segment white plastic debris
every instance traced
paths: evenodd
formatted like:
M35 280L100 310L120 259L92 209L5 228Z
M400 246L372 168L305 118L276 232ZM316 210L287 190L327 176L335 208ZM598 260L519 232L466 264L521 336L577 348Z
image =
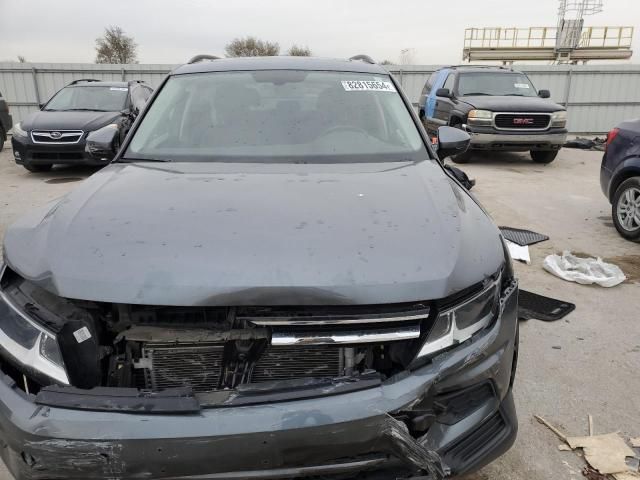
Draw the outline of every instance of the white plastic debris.
M507 246L512 259L522 261L527 264L531 263L529 250L529 246L521 246L513 242L506 240Z
M548 256L544 259L543 268L550 273L559 277L565 280L583 284L597 284L604 287L613 287L623 282L627 278L618 266L609 263L603 262L601 258L582 258L576 256L565 250L561 256L554 254Z

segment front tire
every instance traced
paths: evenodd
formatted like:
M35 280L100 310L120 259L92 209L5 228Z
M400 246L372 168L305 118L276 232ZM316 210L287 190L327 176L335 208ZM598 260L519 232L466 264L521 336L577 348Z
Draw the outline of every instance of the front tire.
M548 164L554 161L558 153L557 150L548 151L536 150L531 150L530 154L534 162L544 164Z
M51 164L23 164L24 168L31 172L35 173L40 172L47 172L51 170L53 165Z
M628 240L640 242L640 177L632 177L621 183L616 190L613 198L612 207L612 216L615 227L622 237Z

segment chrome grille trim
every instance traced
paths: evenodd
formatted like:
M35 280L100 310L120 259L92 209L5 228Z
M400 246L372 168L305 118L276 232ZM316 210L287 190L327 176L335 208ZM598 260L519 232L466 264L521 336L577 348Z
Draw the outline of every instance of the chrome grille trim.
M388 316L384 314L377 315L373 314L360 317L343 315L337 316L290 317L283 316L269 317L237 317L241 320L247 320L255 325L266 326L303 326L326 325L342 325L361 324L384 323L415 321L421 320L429 316L429 309L426 308L414 314Z
M62 144L77 144L81 139L85 132L81 130L32 130L30 134L31 136L31 140L36 144L53 144L57 145ZM53 137L54 132L60 133L60 137L56 138ZM40 140L35 138L40 136Z
M273 332L272 337L271 344L275 346L296 345L318 345L341 344L345 345L354 344L386 342L409 340L419 338L420 334L420 325L411 325L401 328L373 330L353 331L313 332Z
M524 132L543 131L548 130L551 124L552 113L544 112L493 112L492 117L492 125L496 130L507 131L520 131ZM548 117L548 122L544 128L535 128L517 127L513 128L499 127L496 124L496 117L500 115L515 115L520 117L523 116L533 115L536 116L544 116Z

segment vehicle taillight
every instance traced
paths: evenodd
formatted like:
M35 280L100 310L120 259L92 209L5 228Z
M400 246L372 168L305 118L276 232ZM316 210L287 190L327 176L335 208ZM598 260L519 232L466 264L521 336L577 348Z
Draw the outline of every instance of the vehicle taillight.
M607 149L610 144L611 144L618 134L619 133L619 129L618 128L614 128L607 134L607 138L605 146L605 150Z

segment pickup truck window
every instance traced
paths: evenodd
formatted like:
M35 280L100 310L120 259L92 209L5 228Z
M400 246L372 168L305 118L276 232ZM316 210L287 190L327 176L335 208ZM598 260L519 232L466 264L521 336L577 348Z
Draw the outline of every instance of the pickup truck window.
M459 77L458 88L459 95L464 96L482 95L499 96L518 96L533 97L537 96L537 92L526 75L519 73L489 72L474 72L472 73L461 73Z

